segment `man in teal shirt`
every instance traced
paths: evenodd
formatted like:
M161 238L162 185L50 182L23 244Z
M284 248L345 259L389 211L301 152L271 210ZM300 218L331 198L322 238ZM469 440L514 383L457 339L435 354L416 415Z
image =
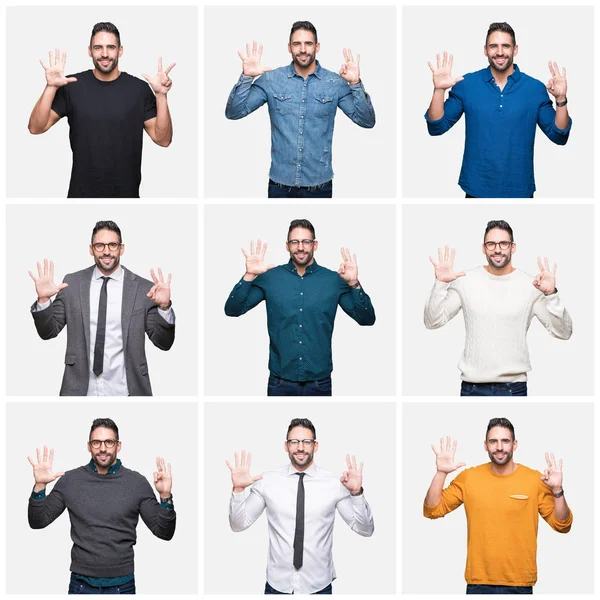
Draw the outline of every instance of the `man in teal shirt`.
M307 220L301 219L290 222L286 244L291 259L287 264L278 266L263 264L267 246L260 241L250 243L250 253L242 251L246 259L246 272L233 289L225 305L225 313L229 316L241 316L265 299L270 343L268 396L331 396L331 373L333 369L331 343L335 317L338 305L360 325L374 325L375 313L370 299L359 282L356 255L351 255L349 249L342 249L342 263L337 272L318 265L313 256L318 247L313 225Z

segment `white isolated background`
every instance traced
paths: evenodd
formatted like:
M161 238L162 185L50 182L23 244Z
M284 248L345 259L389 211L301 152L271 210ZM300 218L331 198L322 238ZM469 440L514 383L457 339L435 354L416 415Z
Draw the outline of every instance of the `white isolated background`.
M467 536L464 506L440 519L430 520L422 516L423 499L435 473L435 457L430 444L439 447L440 438L449 435L458 441L456 460L472 467L490 461L483 447L487 424L493 417L506 417L512 422L519 445L514 454L514 462L542 471L546 467L545 452L552 452L564 461L563 467L565 496L574 516L572 530L566 535L555 532L540 517L538 535L538 581L534 590L535 594L592 594L594 566L594 522L593 407L591 403L555 403L479 402L442 404L408 402L403 405L402 465L403 477L402 527L403 535L403 594L464 594ZM500 557L506 550L498 540L489 540ZM446 487L461 469L446 478Z
M56 396L59 392L63 374L67 327L53 340L43 340L38 336L29 309L36 300L35 285L28 274L29 269L37 276L36 262L48 258L55 262L55 282L61 282L66 274L75 272L93 265L93 257L88 254L94 224L100 220L114 220L121 229L125 250L120 263L139 276L151 280L150 269L161 267L165 277L172 273L171 291L176 319L176 340L168 352L157 349L146 336L146 354L148 359L150 379L154 395L195 395L197 391L198 340L197 335L198 316L197 299L197 207L190 205L153 205L143 208L138 205L115 205L89 206L73 205L7 205L6 272L11 284L11 294L6 297L7 325L7 393L11 396ZM33 366L35 377L31 376Z
M396 143L396 17L396 7L326 6L257 6L237 7L206 7L204 15L204 38L205 181L204 192L207 197L266 197L270 162L270 121L266 104L250 115L238 121L230 121L225 118L225 107L230 92L242 72L238 50L246 54L245 43L255 40L264 46L261 64L275 69L289 64L292 60L287 48L291 26L297 20L308 20L316 27L321 48L317 57L322 67L337 73L344 61L342 48L351 48L354 55L360 54L361 79L372 100L376 116L376 126L372 129L363 129L352 122L341 110L337 111L333 141L334 197L395 197Z
M403 100L403 196L408 197L464 197L464 193L458 185L464 147L465 116L443 136L429 137L424 117L433 93L432 74L426 61L436 64L436 54L445 50L454 55L452 75L456 77L488 67L488 61L483 52L487 30L492 22L508 22L514 29L519 52L515 60L521 71L547 84L550 77L548 61L554 61L567 69L569 113L574 122L567 145L557 146L537 127L535 153L536 198L589 197L593 194L594 79L589 76L593 71L593 8L589 6L544 6L412 6L403 8L402 65L404 89ZM490 156L507 149L489 147Z
M374 307L377 322L372 326L360 326L338 306L332 343L334 369L332 374L334 395L393 395L395 391L395 340L396 320L394 262L395 250L395 207L391 205L321 205L296 207L260 205L207 205L205 209L205 321L204 325L205 359L205 395L265 396L267 391L269 342L264 301L242 316L234 318L225 316L224 305L231 291L245 273L245 259L240 248L249 252L249 242L258 238L269 243L264 264L285 265L290 258L285 246L289 224L293 219L306 218L314 225L319 246L314 256L318 264L336 271L341 263L340 247L346 247L357 256L359 278Z
M16 503L7 522L7 593L48 594L65 594L68 588L71 546L68 510L42 531L29 528L26 503L34 484L32 469L26 457L36 460L36 449L46 445L55 449L54 471L67 471L89 463L90 456L87 446L91 424L95 418L112 418L118 426L122 447L119 457L125 467L136 471L146 477L157 497L153 484L153 473L156 469L156 457L160 456L172 465L174 503L177 514L176 532L172 540L166 542L155 537L140 518L137 528L138 539L134 547L136 587L140 594L194 594L197 590L196 572L198 563L197 502L198 471L196 460L198 432L197 425L197 407L195 403L121 402L7 403L6 417L6 471ZM48 494L55 484L50 484L47 489Z
M39 62L41 57L48 65L48 50L57 48L67 52L66 75L94 68L87 51L93 26L96 22L111 21L119 29L124 52L119 61L119 69L143 80L142 73L156 76L159 56L163 56L163 66L177 62L170 75L174 85L168 94L168 102L173 122L173 143L167 148L158 147L145 132L143 138L141 197L193 197L197 195L197 174L198 154L197 133L198 111L197 88L198 75L197 42L197 8L164 6L57 6L12 7L7 10L7 78L15 83L7 88L7 111L10 116L7 122L7 197L67 197L72 163L67 117L63 118L44 134L32 136L27 129L30 114L45 86L44 71Z
M268 547L268 533L266 512L246 531L235 533L229 528L228 509L232 486L230 472L225 463L226 459L233 463L234 454L243 448L252 453L251 473L256 475L289 464L289 458L283 447L288 425L293 418L309 418L315 425L319 448L315 455L315 464L329 472L340 475L346 468L345 454L355 455L358 462L364 462L363 481L365 496L371 507L375 526L374 536L365 538L352 531L337 513L335 518L333 552L337 578L333 583L334 594L393 594L396 580L396 500L395 496L396 482L396 406L391 403L252 403L210 403L205 404L204 519L205 594L261 594L264 589Z
M438 329L427 330L423 322L424 307L434 283L434 269L428 257L438 260L437 250L446 244L456 249L455 271L466 271L487 263L482 251L483 236L488 221L504 219L513 227L516 251L513 257L513 266L526 272L533 279L538 272L537 257L547 256L550 264L557 263L556 280L560 295L573 321L573 334L569 341L554 339L534 316L527 337L532 369L528 374L528 394L538 396L573 396L592 395L594 390L594 330L595 310L593 280L589 278L594 271L594 214L592 205L468 205L403 205L403 394L409 396L458 396L460 392L460 371L456 367L464 348L464 319L462 310L444 326ZM494 340L488 341L493 349Z

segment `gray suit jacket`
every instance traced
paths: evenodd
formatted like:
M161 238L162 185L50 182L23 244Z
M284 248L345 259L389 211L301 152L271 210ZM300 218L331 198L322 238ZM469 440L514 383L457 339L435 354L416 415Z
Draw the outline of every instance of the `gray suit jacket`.
M67 324L67 343L64 374L60 392L61 396L83 396L87 394L89 381L90 315L90 286L94 266L65 276L64 281L68 286L59 292L48 308L37 312L37 301L31 308L37 332L42 339L54 339ZM126 375L129 394L133 396L152 396L145 350L144 331L155 346L162 350L169 350L174 341L175 325L167 323L158 313L158 307L146 297L153 283L136 275L123 267L124 273L122 307L121 317Z

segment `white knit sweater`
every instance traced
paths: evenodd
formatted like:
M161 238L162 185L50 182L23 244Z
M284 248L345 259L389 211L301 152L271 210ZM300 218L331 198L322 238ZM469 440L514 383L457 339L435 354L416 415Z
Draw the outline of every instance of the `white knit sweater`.
M426 328L435 329L444 325L463 308L466 332L464 352L458 364L462 380L473 383L504 382L519 382L528 380L526 373L531 369L526 334L534 315L555 338L568 340L572 333L572 323L558 293L546 296L532 285L533 277L518 269L507 275L496 276L489 273L481 265L449 284L436 280L425 308L424 319Z

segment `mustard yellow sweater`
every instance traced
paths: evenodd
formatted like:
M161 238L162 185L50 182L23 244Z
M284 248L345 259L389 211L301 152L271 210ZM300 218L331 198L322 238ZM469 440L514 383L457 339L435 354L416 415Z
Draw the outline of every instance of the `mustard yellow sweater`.
M537 580L536 554L537 550L538 514L557 532L566 533L570 530L573 518L571 512L563 522L554 517L554 499L551 491L541 480L541 473L519 464L514 472L505 476L495 475L490 468L490 463L463 470L443 491L441 502L436 506L424 505L424 516L433 519L442 517L464 504L467 520L467 557L465 577L468 584L478 584L520 586L533 586Z

